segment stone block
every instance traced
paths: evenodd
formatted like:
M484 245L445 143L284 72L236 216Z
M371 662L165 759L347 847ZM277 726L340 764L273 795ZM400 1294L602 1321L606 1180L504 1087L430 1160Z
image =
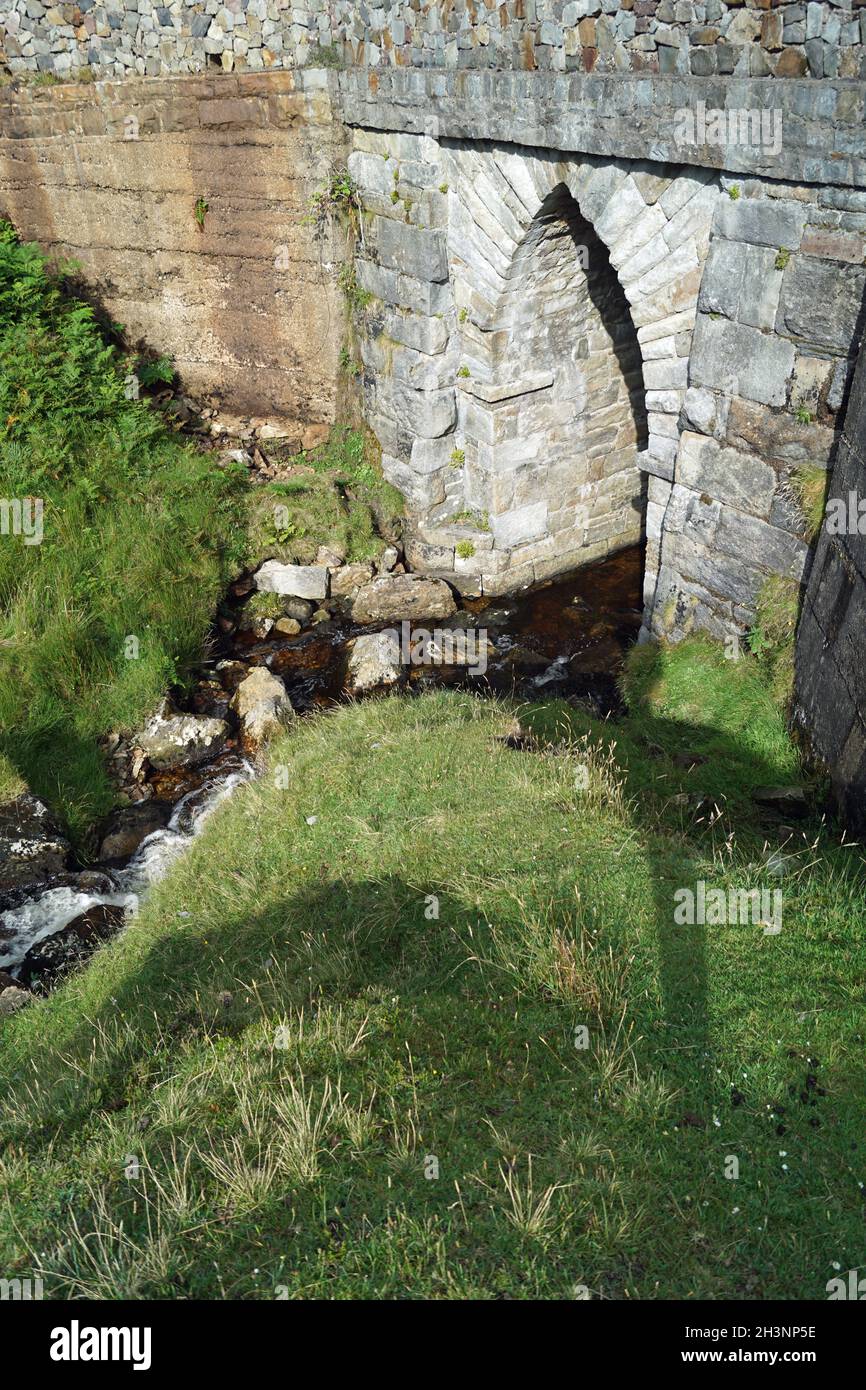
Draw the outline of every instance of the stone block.
M767 198L742 198L735 200L722 196L718 202L713 224L714 233L734 241L774 247L795 249L799 246L805 225L806 210L803 204Z
M758 457L725 447L705 435L683 431L677 465L677 481L694 490L735 506L742 511L765 518L769 515L777 483L775 471Z
M392 218L376 217L370 230L370 244L376 248L380 265L422 281L440 283L448 281L448 267L444 236L437 230L418 228Z
M690 365L690 383L737 395L768 405L781 405L785 403L787 382L793 369L795 352L792 343L750 327L725 320L715 320L701 313L696 323Z
M866 286L866 268L835 263L813 257L800 255L792 258L784 274L775 332L788 334L814 346L829 349L841 356L848 356L856 345L856 337Z
M546 502L537 502L490 517L490 524L495 543L499 548L510 548L536 540L546 533L548 521L548 507Z
M255 575L255 586L260 591L315 600L323 600L328 596L329 572L326 566L308 566L282 563L276 560L269 560L262 565Z

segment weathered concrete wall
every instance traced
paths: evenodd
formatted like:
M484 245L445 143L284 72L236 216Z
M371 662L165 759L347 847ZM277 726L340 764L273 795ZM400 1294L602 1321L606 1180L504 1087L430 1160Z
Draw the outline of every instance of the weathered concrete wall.
M852 388L838 454L828 490L827 519L819 539L798 630L796 669L795 714L814 750L830 770L834 791L845 821L859 834L866 833L866 351L861 350ZM831 529L830 518L837 514L837 506L846 519L841 529Z
M306 218L310 196L325 183L330 163L345 162L343 129L334 112L325 74L285 72L255 75L79 85L0 93L0 212L53 256L78 260L84 280L134 344L139 339L172 357L185 389L234 416L279 419L290 436L310 439L309 428L332 421L344 314L331 263L342 250L332 245L330 232L319 242ZM195 219L195 205L200 196L209 204L202 229Z
M297 66L322 60L323 50L335 62L368 66L475 68L554 71L644 72L713 75L856 78L864 76L863 0L813 0L779 5L771 0L623 0L387 0L367 6L352 0L170 0L79 0L44 5L40 0L1 0L0 21L7 61L14 70L38 70L63 75L90 65L101 75L195 73L214 63L227 71Z

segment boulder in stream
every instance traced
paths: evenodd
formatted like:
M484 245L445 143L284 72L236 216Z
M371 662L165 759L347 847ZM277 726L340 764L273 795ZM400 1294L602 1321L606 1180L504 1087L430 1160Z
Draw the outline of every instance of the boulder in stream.
M282 681L264 666L253 668L238 686L232 704L241 724L245 743L258 747L279 732L292 717L294 712L290 699Z
M68 841L63 837L45 805L29 792L25 792L0 806L0 890L41 881L64 870L70 849Z
M394 630L385 630L377 633L360 635L351 645L348 666L348 686L355 693L360 693L382 686L393 685L403 678L404 670L401 661L400 639Z
M117 860L129 858L150 834L165 827L170 816L170 807L165 803L148 800L120 809L111 819L100 847L99 858L105 860Z
M456 604L450 588L444 580L416 575L399 575L385 574L360 587L352 603L352 618L360 623L399 621L405 619L417 621L449 618L456 610Z
M96 904L75 918L59 931L40 940L28 950L19 970L20 983L32 988L37 992L43 992L62 975L77 967L92 954L98 945L116 934L124 922L124 909L116 905Z
M328 597L329 572L326 566L286 564L274 559L265 562L256 573L255 578L256 588L261 591L319 601Z
M223 719L170 712L169 706L165 703L136 737L136 742L155 769L162 770L194 765L213 757L221 750L230 731L227 723Z

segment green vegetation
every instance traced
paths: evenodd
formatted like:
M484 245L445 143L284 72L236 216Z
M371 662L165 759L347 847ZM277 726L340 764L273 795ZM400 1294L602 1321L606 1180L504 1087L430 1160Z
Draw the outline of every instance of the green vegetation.
M196 223L200 231L204 230L206 216L209 210L209 205L206 199L200 195L197 199L194 208L194 215Z
M355 378L360 375L362 369L351 347L347 344L342 344L339 355L339 363L340 371L346 376L350 378Z
M449 459L450 466L457 468L461 467L465 462L465 451L461 448L454 448L451 453Z
M780 248L775 259L774 265L777 270L784 270L788 265L792 251L788 248Z
M52 278L36 245L19 245L7 223L1 225L0 247L0 497L43 499L43 543L27 545L22 535L0 538L0 752L21 779L60 813L83 848L91 825L110 808L113 798L97 741L107 730L133 728L171 682L182 681L198 659L220 594L239 561L245 469L219 466L180 441L147 402L127 399L125 383L131 364L102 338L89 306L63 294L63 281ZM128 635L139 638L139 659L124 658Z
M741 195L739 186L735 184L729 187L727 191L729 197L733 202L739 199Z
M110 810L114 799L98 744L109 730L128 732L139 726L170 684L185 684L202 658L214 613L229 581L246 565L271 553L286 559L312 559L322 540L341 541L352 558L370 558L385 544L376 528L391 536L403 498L383 480L376 453L362 434L339 428L321 450L280 460L291 477L274 486L250 488L244 465L221 462L185 443L147 399L130 400L127 381L135 362L105 340L89 307L65 292L64 276L53 277L36 245L19 245L9 224L0 224L0 499L42 499L44 539L27 545L23 535L0 536L0 798L16 793L24 781L60 815L82 852L90 850L92 826ZM172 379L171 362L159 357L136 367L142 386ZM128 636L138 637L138 659L126 659Z
M468 559L475 555L475 546L473 542L469 540L460 540L455 547L455 552L458 557L462 559Z
M284 480L254 491L249 502L244 566L250 570L271 557L289 563L311 563L323 541L342 550L350 562L367 560L379 554L387 540L395 536L404 504L402 495L382 478L378 449L372 436L344 428L335 428L327 444L316 450L294 455L271 451L284 471L291 474Z
M346 67L341 48L334 44L315 44L311 46L304 66L340 70Z
M318 235L323 234L328 223L333 219L344 225L353 237L358 231L362 206L359 190L347 167L332 166L324 185L314 193L310 201L307 221L312 223Z
M806 405L800 405L796 411L796 417L799 422L803 424L810 424L814 422L814 414Z
M358 281L354 263L345 261L340 267L337 274L337 283L346 301L347 306L350 312L355 313L360 312L369 305L373 298L372 293L363 289Z
M788 487L803 518L807 538L810 542L814 541L820 531L824 516L828 483L828 470L815 465L803 464L793 469L787 481Z
M800 587L797 581L780 576L771 576L765 582L757 596L755 624L749 635L749 646L759 662L763 679L779 706L785 713L789 710L793 694L794 676L795 642L800 600Z
M581 1285L600 1298L822 1298L834 1264L856 1268L862 1247L862 1166L864 858L814 825L774 857L748 793L756 784L788 778L797 762L752 658L728 663L710 643L688 641L673 649L638 648L624 680L635 707L616 726L558 702L520 711L454 692L370 701L301 723L271 750L289 778L264 777L236 794L152 896L132 929L56 992L2 1024L0 1263L8 1277L42 1271L48 1297L567 1298ZM784 894L782 934L768 937L760 925L674 926L674 892L701 879L713 887L778 886ZM719 782L734 790L719 817L694 807ZM729 1154L739 1158L739 1180L724 1177Z

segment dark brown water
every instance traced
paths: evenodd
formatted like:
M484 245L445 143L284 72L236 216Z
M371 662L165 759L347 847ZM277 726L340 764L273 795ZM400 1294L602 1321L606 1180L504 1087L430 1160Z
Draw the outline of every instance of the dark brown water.
M616 708L616 680L626 651L636 638L641 619L642 552L637 546L540 587L500 599L467 599L454 619L426 624L413 623L411 628L473 628L490 642L484 674L470 675L465 668L445 665L410 666L408 673L410 687L420 689L449 684L536 699L554 695L588 700L603 713ZM249 634L219 637L216 661L229 659L255 665L263 664L283 678L295 709L302 712L336 703L347 697L347 645L355 636L394 624L360 626L339 615L296 636L257 640ZM226 696L217 688L212 701L202 686L194 707L217 714ZM223 686L237 683L232 672L223 672Z

